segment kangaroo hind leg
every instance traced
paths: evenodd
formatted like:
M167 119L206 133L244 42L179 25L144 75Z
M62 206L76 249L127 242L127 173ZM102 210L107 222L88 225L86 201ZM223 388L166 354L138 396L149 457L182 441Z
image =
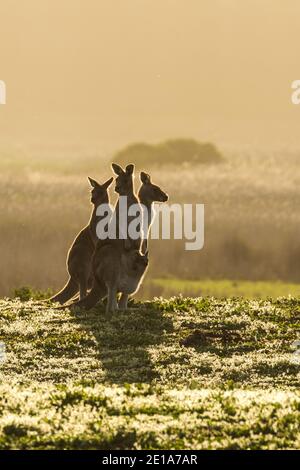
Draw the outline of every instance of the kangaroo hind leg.
M126 294L122 293L119 303L119 309L122 310L126 310L128 305L128 296L129 298L128 294Z
M97 302L103 298L106 294L106 289L105 285L101 283L96 280L94 280L94 284L91 290L87 295L87 296L82 299L78 301L73 303L71 306L72 307L82 308L88 310L96 306Z
M114 286L109 286L108 289L108 296L106 308L106 314L113 313L118 308L117 297L117 288Z
M85 276L83 274L79 279L79 298L80 300L84 299L87 295L87 281Z

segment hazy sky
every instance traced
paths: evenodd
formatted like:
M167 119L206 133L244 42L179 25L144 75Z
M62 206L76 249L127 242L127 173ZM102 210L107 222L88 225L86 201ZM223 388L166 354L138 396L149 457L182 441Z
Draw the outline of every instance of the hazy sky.
M300 106L291 105L291 81L300 78L300 0L21 0L0 0L0 79L5 81L7 86L7 104L0 107L0 147L12 144L26 148L37 146L81 145L110 150L133 140L158 140L174 136L186 136L223 143L256 145L273 143L300 146Z

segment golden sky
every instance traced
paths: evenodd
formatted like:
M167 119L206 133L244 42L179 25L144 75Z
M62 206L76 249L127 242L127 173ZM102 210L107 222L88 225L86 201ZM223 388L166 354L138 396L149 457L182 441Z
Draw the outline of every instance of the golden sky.
M266 145L270 144L300 146L300 106L291 105L291 81L300 78L300 0L0 0L0 79L7 83L7 104L0 107L0 146L11 144L27 148L36 145L80 145L111 150L130 141L148 140L153 141L175 136L185 136L234 144Z

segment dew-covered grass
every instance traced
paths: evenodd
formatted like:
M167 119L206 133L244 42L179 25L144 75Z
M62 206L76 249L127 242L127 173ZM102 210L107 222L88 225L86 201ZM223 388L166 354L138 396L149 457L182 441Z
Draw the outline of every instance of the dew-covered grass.
M269 449L300 448L300 365L292 345L300 336L300 301L293 297L262 300L246 300L241 298L219 299L208 297L191 298L175 297L168 300L163 298L137 305L138 309L115 314L108 320L101 306L89 312L72 313L68 310L59 310L41 301L0 300L0 341L6 344L6 360L0 364L0 449L32 449L54 448L75 449L180 449Z

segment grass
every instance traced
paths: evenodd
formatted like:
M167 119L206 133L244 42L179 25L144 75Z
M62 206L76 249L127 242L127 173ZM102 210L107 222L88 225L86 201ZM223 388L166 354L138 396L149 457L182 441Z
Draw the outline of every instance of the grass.
M293 297L264 300L233 298L227 300L208 297L191 298L175 297L168 300L163 298L141 304L139 309L115 314L108 320L100 306L90 312L71 313L68 309L58 310L40 301L0 300L0 340L6 344L7 358L0 366L0 449L181 449L288 449L299 448L300 442L300 365L293 354L292 343L300 337L300 301Z
M299 206L300 202L300 176L298 152L288 149L283 152L265 152L239 150L229 151L222 150L224 163L217 165L184 165L144 169L149 172L154 183L162 187L170 196L170 203L205 203L205 247L199 251L186 251L183 240L151 240L149 244L150 256L150 266L146 280L166 278L191 279L216 279L279 280L300 284L300 264L295 261L300 258L299 238L300 218ZM31 285L40 290L52 289L57 292L67 282L67 276L65 262L67 253L76 235L89 220L91 210L88 175L102 182L111 176L110 155L85 154L79 149L74 149L75 154L64 153L63 149L53 156L49 148L41 154L31 155L24 154L20 151L13 154L0 152L0 229L1 233L0 256L1 261L0 296L11 295L14 286ZM152 284L151 295L172 295L181 290L186 295L200 295L196 286L196 293L180 287L166 293L158 285L156 292ZM137 170L134 187L139 188L139 175ZM116 196L112 186L111 193L112 202ZM281 293L287 296L289 289Z
M169 297L179 293L185 296L212 296L220 298L229 297L263 298L285 296L291 295L297 297L300 293L300 285L295 283L259 281L210 280L183 280L174 278L166 279L157 278L159 279L151 279L144 288L143 296L147 297L153 293L158 294L163 297Z

